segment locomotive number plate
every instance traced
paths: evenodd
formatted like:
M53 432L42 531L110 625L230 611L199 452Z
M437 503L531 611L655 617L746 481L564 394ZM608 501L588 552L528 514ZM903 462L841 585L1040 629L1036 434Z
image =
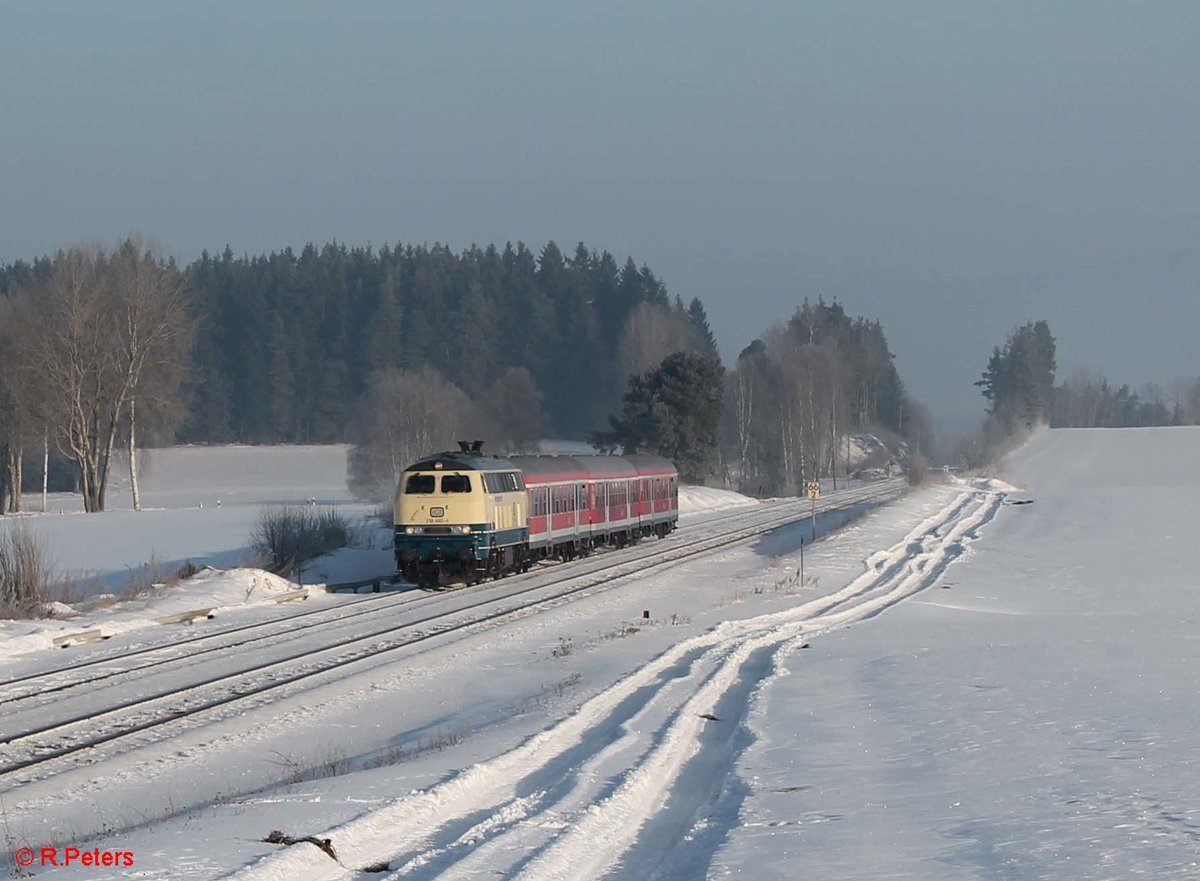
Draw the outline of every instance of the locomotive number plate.
M431 517L439 518L445 516L445 512L444 507L437 506L439 507L431 507L429 512Z

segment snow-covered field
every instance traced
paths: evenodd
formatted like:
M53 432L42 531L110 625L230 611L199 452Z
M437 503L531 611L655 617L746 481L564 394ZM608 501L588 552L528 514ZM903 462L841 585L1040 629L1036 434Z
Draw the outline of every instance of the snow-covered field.
M799 526L644 576L621 587L433 646L412 660L384 662L128 753L3 793L8 848L71 845L132 853L133 868L35 868L37 877L244 879L379 878L752 878L1200 878L1200 771L1194 674L1200 655L1194 627L1200 602L1190 535L1200 524L1192 462L1200 429L1044 432L1011 457L1000 481L931 486L873 512L805 550L806 584L797 584ZM158 630L130 632L103 645L25 654L0 663L0 678L167 638ZM757 505L708 491L689 494L687 523ZM331 839L337 860L307 842L288 847L261 841L273 831ZM249 620L284 612L273 604L237 612Z
M245 563L253 555L248 543L262 505L303 504L314 498L320 505L336 506L352 519L360 518L370 507L352 503L346 484L346 446L278 447L179 447L145 452L140 480L143 511L133 512L127 475L115 470L104 517L83 515L78 495L51 494L47 514L41 514L41 495L25 494L22 503L27 516L0 518L0 530L20 521L40 537L57 572L79 584L79 593L118 589L130 578L141 580L146 566L164 575L187 561L225 568Z

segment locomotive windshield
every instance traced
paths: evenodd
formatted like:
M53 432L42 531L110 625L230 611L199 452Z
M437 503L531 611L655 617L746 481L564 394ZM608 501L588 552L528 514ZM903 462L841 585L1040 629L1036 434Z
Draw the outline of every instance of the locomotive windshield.
M405 483L405 494L432 494L435 490L435 476L428 474L412 474Z
M464 475L444 475L441 480L441 491L444 493L466 493L471 491L470 480L468 476Z

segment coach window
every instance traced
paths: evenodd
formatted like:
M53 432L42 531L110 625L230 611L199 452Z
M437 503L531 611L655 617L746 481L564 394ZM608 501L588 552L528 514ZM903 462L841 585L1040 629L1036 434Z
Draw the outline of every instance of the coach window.
M434 475L426 474L413 474L407 480L405 486L405 494L430 494L434 492L435 488L435 479Z
M469 476L463 475L443 475L441 483L441 491L444 493L467 493L471 491L470 480Z

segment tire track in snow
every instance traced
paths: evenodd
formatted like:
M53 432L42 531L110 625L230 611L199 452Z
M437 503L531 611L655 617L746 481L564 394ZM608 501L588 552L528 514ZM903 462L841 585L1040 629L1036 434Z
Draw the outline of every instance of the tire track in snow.
M834 594L779 612L744 621L731 621L676 645L585 703L574 713L505 754L473 766L448 781L397 800L321 835L332 838L343 864L332 863L325 855L296 847L269 856L229 876L246 881L352 878L363 865L390 859L388 879L479 874L480 864L532 881L601 877L634 848L665 862L680 842L679 823L693 818L717 796L747 738L712 751L705 767L707 725L744 726L754 688L773 669L776 655L796 640L873 616L934 582L999 508L1003 495L969 490L917 526L898 544L869 558L866 571ZM558 787L538 788L546 768L561 763L571 767L567 782ZM735 709L735 716L717 723L702 718L716 707ZM632 723L655 716L665 721L648 736ZM602 772L617 755L634 761L613 775ZM685 773L710 782L707 786L678 786ZM663 831L673 827L677 834L646 838L646 829ZM626 721L614 727L610 717L622 713Z

